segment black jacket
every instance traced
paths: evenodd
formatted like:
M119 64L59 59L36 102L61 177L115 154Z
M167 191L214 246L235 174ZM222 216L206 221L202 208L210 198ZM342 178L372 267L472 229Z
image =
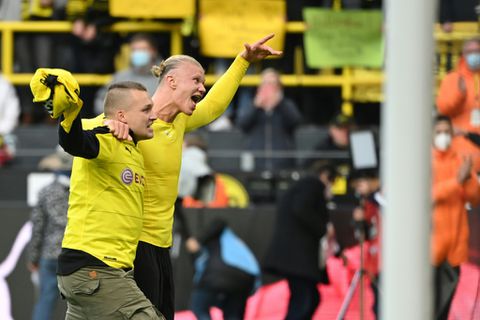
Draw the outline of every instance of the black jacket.
M301 115L293 101L285 97L271 112L267 112L252 105L238 115L237 124L245 134L247 138L247 149L254 151L264 151L267 157L257 158L255 162L255 169L260 170L269 170L288 169L292 167L294 163L293 158L276 158L268 157L269 151L287 151L294 150L294 133L296 126L300 124L301 120Z
M263 263L263 271L284 276L298 276L317 281L324 280L319 265L319 241L326 231L326 225L329 219L324 192L326 186L316 177L307 177L298 181L287 191L279 202L274 234Z

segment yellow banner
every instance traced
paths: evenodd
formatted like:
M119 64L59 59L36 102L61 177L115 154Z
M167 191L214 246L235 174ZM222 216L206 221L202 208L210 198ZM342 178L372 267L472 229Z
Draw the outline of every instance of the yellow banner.
M276 50L282 50L284 45L286 14L286 9L285 0L200 0L200 5L199 32L201 53L205 56L227 58L236 56L243 48L244 43L251 43L271 33L275 33L275 37L267 43Z
M193 16L195 12L195 0L109 0L109 6L110 14L114 17L141 18L149 19L152 18L184 18Z

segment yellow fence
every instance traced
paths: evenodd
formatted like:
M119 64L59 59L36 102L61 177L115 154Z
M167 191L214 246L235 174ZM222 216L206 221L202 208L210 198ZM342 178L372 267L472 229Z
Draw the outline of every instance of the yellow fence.
M69 22L59 21L45 21L39 22L29 21L27 22L0 22L0 28L2 43L2 48L1 57L2 55L1 67L3 75L16 85L25 85L29 83L33 74L19 74L13 72L14 40L14 33L28 32L31 33L37 32L48 33L70 33L73 25ZM177 23L145 22L118 22L111 26L108 30L112 32L124 33L131 32L169 32L171 35L171 54L177 54L183 51L182 45L181 24ZM75 76L81 85L102 85L106 83L110 80L111 76L107 75L87 74L76 74Z
M341 74L335 74L329 70L320 70L318 74L310 75L303 74L302 48L296 48L295 55L294 74L282 75L282 81L285 86L300 87L341 87L343 103L342 110L348 114L352 114L352 101L367 102L381 101L383 97L381 88L384 79L381 70L372 70L353 68L343 68ZM27 85L32 77L31 73L14 73L13 68L14 44L14 33L28 32L65 33L71 32L71 23L62 21L40 22L0 22L1 41L1 66L3 75L16 85ZM436 55L438 60L436 73L438 81L447 72L448 58L454 66L461 50L461 45L464 40L478 35L478 23L459 23L454 26L454 32L448 34L441 32L437 26L434 34L437 45ZM118 22L111 26L108 30L112 32L124 33L131 32L169 32L171 36L171 54L183 53L182 42L181 23L143 22ZM94 86L103 85L111 79L111 75L87 74L74 74L80 84L86 86L90 85ZM286 27L286 33L303 33L306 25L302 22L287 22ZM246 75L241 84L247 86L257 86L260 80L258 75ZM206 75L206 84L210 85L215 82L217 75Z

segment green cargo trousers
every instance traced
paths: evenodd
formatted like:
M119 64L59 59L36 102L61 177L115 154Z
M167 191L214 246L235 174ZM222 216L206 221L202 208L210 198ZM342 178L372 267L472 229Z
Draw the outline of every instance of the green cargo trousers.
M151 319L165 319L162 315L145 296L135 283L133 276L133 270L127 272L121 269L117 269L109 267L84 267L69 275L65 276L57 276L59 290L62 295L67 301L68 308L65 320L106 319L132 319L136 320Z

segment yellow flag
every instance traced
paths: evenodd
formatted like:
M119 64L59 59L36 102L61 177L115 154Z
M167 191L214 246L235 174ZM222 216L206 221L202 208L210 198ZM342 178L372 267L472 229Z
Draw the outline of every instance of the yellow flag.
M233 58L242 50L244 43L251 43L271 33L275 33L275 37L267 44L278 50L282 50L284 45L286 14L286 9L285 0L200 0L199 32L201 53L206 56L213 57Z
M110 14L114 17L142 18L146 19L155 18L184 18L193 16L195 12L195 0L116 0L109 0L109 8Z

